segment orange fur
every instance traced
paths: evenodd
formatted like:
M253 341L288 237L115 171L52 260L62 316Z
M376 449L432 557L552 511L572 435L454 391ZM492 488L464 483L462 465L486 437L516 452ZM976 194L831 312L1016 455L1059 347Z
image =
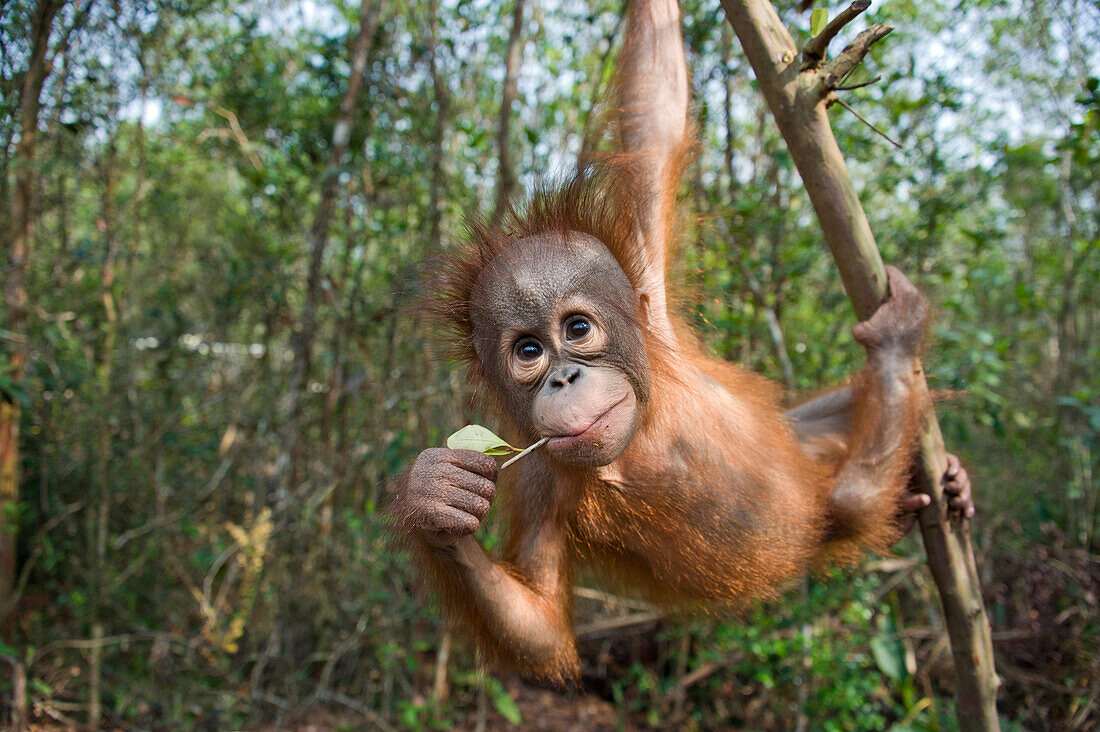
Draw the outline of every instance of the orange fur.
M866 549L884 550L897 536L896 512L915 444L916 403L897 405L890 419L903 421L904 443L887 455L872 456L884 406L870 374L857 379L852 431L845 435L828 435L808 447L799 443L781 414L779 386L738 366L706 357L681 321L673 319L679 340L675 347L653 338L646 339L654 393L632 445L613 465L616 474L609 479L602 470L565 469L534 456L526 461L519 479L503 489L508 530L502 559L511 574L522 581L535 568L519 565L525 539L553 511L568 535L568 568L579 560L609 584L671 607L696 607L717 602L725 605L771 594L800 573L825 561L851 561ZM441 297L434 311L464 350L471 377L488 407L505 420L505 436L523 439L502 409L471 348L469 309L480 270L518 239L548 231L582 231L603 240L632 279L635 215L629 192L633 189L629 159L604 160L556 191L540 193L525 211L510 210L501 224L472 223L470 243L449 255L439 280ZM578 659L572 643L551 659L530 657L497 634L464 599L462 585L427 551L417 556L453 622L474 639L492 664L558 680L576 675ZM839 506L831 499L839 467L854 454L875 460L875 490ZM546 597L549 618L569 636L571 569L561 574L554 597ZM687 443L670 448L669 435L685 435Z
M522 462L515 478L502 480L507 533L500 568L520 585L491 601L522 609L562 642L550 653L535 653L521 632L508 637L472 602L454 564L413 540L414 555L453 622L475 640L491 662L560 681L576 675L578 660L571 629L571 585L576 562L585 564L610 583L671 607L726 605L773 593L794 577L827 559L848 561L865 549L885 549L898 533L896 514L915 444L919 397L883 387L873 367L853 381L854 407L847 433L824 432L802 443L780 408L780 387L739 367L707 357L680 318L668 316L673 338L643 331L653 386L631 444L611 465L598 468L568 467L535 452ZM451 251L437 265L430 310L466 364L477 394L503 420L505 437L522 439L516 423L501 407L497 390L508 386L491 382L473 350L471 312L481 271L519 240L539 234L581 232L604 242L639 294L654 286L653 251L671 258L676 238L675 197L691 140L664 141L655 153L645 150L594 156L560 186L539 191L524 208L509 207L497 221L476 218L469 223L466 244ZM631 304L640 323L647 322L642 301ZM643 19L631 23L627 43L631 41Z
M426 304L428 311L443 329L446 341L458 349L452 353L474 368L473 376L481 375L469 337L471 331L470 306L478 277L487 265L516 242L526 237L549 232L565 233L571 231L585 233L605 243L634 286L639 287L642 278L641 259L637 256L641 211L653 202L645 191L634 157L626 154L593 154L576 174L558 186L548 186L534 194L524 207L510 202L495 220L484 215L471 217L466 223L463 246L453 249L434 263L430 299Z

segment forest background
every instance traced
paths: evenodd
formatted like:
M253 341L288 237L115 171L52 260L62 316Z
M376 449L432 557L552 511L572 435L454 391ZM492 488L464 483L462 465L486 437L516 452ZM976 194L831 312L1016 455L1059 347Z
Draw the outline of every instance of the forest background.
M152 729L265 727L482 728L518 723L534 728L954 729L951 659L936 594L917 539L855 567L813 578L731 617L671 618L582 582L576 601L585 669L582 686L567 695L479 672L473 655L444 631L387 531L385 507L392 479L417 452L477 417L459 369L440 357L415 308L422 262L452 245L468 212L489 209L575 164L577 152L598 143L598 119L622 31L623 0L262 1L0 0L0 229L4 235L0 378L0 680L4 722ZM926 366L931 386L954 395L938 407L947 442L974 475L979 512L971 526L1003 685L999 702L1005 728L1096 730L1100 716L1098 479L1100 303L1100 5L1093 0L893 0L874 4L864 20L897 26L847 85L882 78L841 97L882 135L837 105L831 119L886 260L908 273L938 305ZM683 2L700 150L682 194L691 219L677 272L689 316L708 348L804 392L841 382L861 359L849 333L854 318L797 175L717 2ZM777 3L796 41L807 40L811 13Z

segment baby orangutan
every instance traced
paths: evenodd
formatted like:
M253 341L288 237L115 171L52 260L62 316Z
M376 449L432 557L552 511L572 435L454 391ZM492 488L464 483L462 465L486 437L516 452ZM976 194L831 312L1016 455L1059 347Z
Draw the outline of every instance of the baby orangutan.
M469 450L427 449L418 456L397 490L394 511L422 568L454 621L495 662L533 675L561 679L575 676L578 666L571 616L571 585L577 565L655 602L682 607L765 596L824 560L848 561L864 550L884 550L900 536L905 513L927 505L928 497L906 490L922 404L913 372L929 312L925 299L897 269L888 268L890 299L852 332L867 353L867 365L849 386L782 413L777 386L757 375L705 355L666 305L666 260L672 245L679 172L687 147L687 79L676 0L636 0L631 7L619 74L619 130L624 151L587 167L560 190L538 196L524 211L495 224L473 224L471 241L444 267L440 312L467 345L471 376L492 399L512 444L548 443L517 464L504 504L508 534L501 560L490 559L473 535L496 497L497 465L492 458ZM952 457L945 479L954 510L972 512L967 475Z

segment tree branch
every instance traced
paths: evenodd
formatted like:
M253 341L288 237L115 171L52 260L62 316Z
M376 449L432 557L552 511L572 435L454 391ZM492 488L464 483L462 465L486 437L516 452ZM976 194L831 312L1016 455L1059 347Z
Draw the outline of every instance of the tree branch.
M870 7L872 0L856 0L851 5L830 21L822 31L807 42L803 48L802 54L803 62L802 71L819 67L825 58L829 43L842 29Z
M836 97L835 102L855 116L858 120L862 122L896 148L901 149L902 145L888 136L886 133L861 115L847 103Z
M835 91L849 91L870 86L880 81L882 77L879 75L867 81L854 84L848 84L835 87Z
M893 31L893 27L880 24L874 24L859 34L839 55L824 66L822 80L824 89L831 91L841 84L846 77L859 66L874 44L888 35Z
M827 118L821 70L801 71L795 64L795 44L772 5L764 0L722 0L723 8L741 43L802 179L819 220L826 241L835 258L845 288L860 319L870 318L887 294L883 261ZM943 438L933 410L929 409L923 417L920 439L919 486L933 501L918 514L930 568L939 590L952 647L956 676L956 708L961 731L1000 730L996 709L997 680L991 638L966 521L950 519L940 479L946 468ZM861 61L872 44L890 32L885 26L871 26L824 70L839 81ZM921 378L919 388L928 389Z

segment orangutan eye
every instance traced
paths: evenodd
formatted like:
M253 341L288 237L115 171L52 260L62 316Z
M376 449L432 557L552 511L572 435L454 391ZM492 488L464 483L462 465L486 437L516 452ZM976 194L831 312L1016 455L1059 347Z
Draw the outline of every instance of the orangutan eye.
M591 332L591 325L589 321L583 317L576 317L567 323L566 328L566 336L567 340L578 340L583 338Z
M533 339L527 339L517 343L516 352L519 358L524 361L533 361L537 359L542 355L543 349L540 343Z

